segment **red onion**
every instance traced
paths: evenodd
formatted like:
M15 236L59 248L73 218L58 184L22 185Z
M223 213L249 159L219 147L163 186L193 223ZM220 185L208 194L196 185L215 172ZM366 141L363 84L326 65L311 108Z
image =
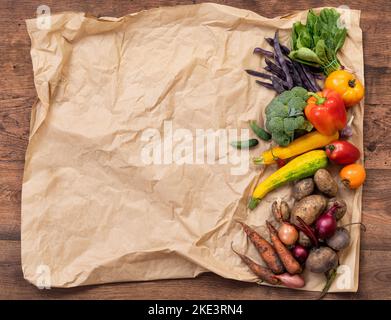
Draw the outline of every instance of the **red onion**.
M284 273L282 274L273 276L278 279L279 279L284 286L291 288L301 288L305 286L305 281L302 276L298 275L299 274L292 275L288 273Z
M306 260L309 254L309 253L308 249L303 246L299 244L297 244L293 247L292 252L293 256L301 263L304 263Z
M315 224L315 228L316 234L319 239L326 239L334 235L335 232L337 227L337 221L336 223L335 213L338 207L338 205L334 205L325 213L318 218Z

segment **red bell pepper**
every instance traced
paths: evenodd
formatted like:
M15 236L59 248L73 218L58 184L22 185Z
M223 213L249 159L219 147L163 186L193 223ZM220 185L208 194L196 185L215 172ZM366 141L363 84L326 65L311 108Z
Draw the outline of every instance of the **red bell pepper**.
M340 95L336 92L330 89L325 89L321 92L315 93L308 93L312 96L307 101L307 105L305 108L305 114L307 118L312 124L321 134L329 136L334 134L336 131L341 130L346 126L347 120L345 105Z
M349 142L347 141L342 141L338 140L331 143L325 147L326 153L329 159L336 164L345 165L351 164L357 161L360 157L360 153L359 149Z

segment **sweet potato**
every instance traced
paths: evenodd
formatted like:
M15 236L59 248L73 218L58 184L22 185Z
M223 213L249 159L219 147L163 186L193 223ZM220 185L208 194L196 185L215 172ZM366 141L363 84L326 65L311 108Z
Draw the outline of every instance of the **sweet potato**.
M244 223L242 222L238 222L242 225L243 229L252 243L254 244L258 251L261 257L266 264L272 271L272 272L276 274L280 274L284 271L284 267L276 251L271 244L260 235L254 230Z
M262 280L270 284L276 285L280 283L280 280L276 278L272 271L268 268L262 266L258 264L248 257L243 254L240 253L233 249L232 245L231 243L231 248L233 252L237 254L242 260L250 269L254 274Z

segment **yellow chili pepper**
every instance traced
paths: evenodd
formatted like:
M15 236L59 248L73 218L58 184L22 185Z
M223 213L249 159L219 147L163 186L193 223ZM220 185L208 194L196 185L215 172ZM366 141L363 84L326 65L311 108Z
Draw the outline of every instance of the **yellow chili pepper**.
M296 139L286 147L275 147L262 153L261 157L255 158L253 160L255 164L265 164L265 165L274 163L278 159L287 159L299 155L308 151L316 149L321 148L336 140L340 137L338 132L330 136L323 135L317 131L314 131Z

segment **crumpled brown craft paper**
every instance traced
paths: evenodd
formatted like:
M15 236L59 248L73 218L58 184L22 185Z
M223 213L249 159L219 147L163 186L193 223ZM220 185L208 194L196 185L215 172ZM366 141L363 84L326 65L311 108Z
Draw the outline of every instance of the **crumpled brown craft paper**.
M81 13L64 13L51 16L51 30L39 30L35 19L27 20L36 89L39 100L32 110L30 139L26 156L22 198L22 264L25 278L36 285L48 284L54 287L66 287L113 282L194 277L203 272L211 271L223 277L245 281L256 281L255 277L230 249L231 243L239 250L259 259L235 220L244 220L264 234L264 222L270 215L270 203L280 197L292 203L289 185L270 193L255 211L249 212L245 207L255 183L276 169L272 166L262 173L262 169L251 167L247 174L236 176L230 173L231 165L145 165L140 159L140 151L145 143L140 140L141 133L150 127L163 131L163 120L171 120L174 128L203 129L247 128L247 120L258 119L262 122L264 109L275 93L257 85L243 70L260 68L263 59L251 53L255 46L269 48L263 37L271 37L279 28L281 42L288 43L292 22L299 20L305 21L306 11L269 19L250 11L214 4L202 4L152 9L120 18L94 18ZM348 36L340 55L343 64L353 69L363 81L362 35L359 26L360 11L339 10L348 24ZM341 255L344 279L334 284L331 291L356 291L358 285L359 227L352 227L352 243ZM361 221L361 189L355 192L341 191L341 196L347 201L349 210L343 222ZM363 104L354 108L354 142L362 150ZM324 275L305 274L307 290L320 290L324 283ZM252 155L258 154L270 146L262 141Z

